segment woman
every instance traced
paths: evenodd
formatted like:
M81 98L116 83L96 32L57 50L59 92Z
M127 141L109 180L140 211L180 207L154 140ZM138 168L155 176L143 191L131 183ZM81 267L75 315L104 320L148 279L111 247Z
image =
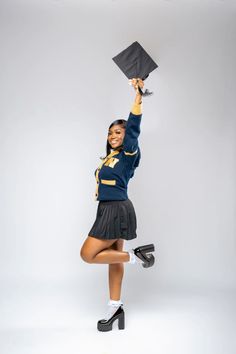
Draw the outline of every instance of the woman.
M129 82L134 87L136 94L133 106L129 116L128 121L122 119L114 121L109 127L107 141L107 155L95 172L96 180L97 183L96 188L95 199L99 201L97 212L96 219L81 249L80 256L86 263L109 264L109 282L110 300L108 303L108 310L104 319L98 321L97 325L98 331L108 331L112 329L113 322L118 318L118 325L119 329L124 329L124 314L123 303L120 298L121 294L121 288L124 271L124 261L132 264L141 263L143 267L148 268L154 264L154 256L150 253L154 251L154 245L150 244L131 249L127 252L123 251L124 239L129 240L136 238L136 228L137 224L135 211L132 203L128 197L127 192L127 187L129 179L134 176L134 171L139 164L140 156L140 149L138 145L138 138L140 131L142 97L138 86L142 89L145 83L140 79L133 79Z

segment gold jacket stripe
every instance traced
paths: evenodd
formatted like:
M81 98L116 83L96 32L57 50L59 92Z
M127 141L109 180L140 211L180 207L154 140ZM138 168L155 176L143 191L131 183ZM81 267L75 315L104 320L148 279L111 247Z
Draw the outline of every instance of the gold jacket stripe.
M124 154L127 155L133 156L134 155L138 152L138 148L136 151L132 153L128 152L125 152L124 150Z
M105 180L101 179L101 183L103 184L110 185L116 185L116 180Z

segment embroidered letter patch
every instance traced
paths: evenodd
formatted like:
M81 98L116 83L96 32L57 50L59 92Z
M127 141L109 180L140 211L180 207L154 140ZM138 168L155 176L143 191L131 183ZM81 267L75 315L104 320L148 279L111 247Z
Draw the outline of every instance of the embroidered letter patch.
M111 157L113 158L108 159L104 165L109 167L114 168L114 167L119 160L120 159L115 158Z

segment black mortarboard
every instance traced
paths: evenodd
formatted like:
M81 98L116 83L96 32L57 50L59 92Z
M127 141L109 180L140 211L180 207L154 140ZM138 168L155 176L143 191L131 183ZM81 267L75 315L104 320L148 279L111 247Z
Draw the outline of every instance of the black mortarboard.
M158 66L139 43L136 41L131 45L114 57L112 59L126 76L129 79L136 78L140 78L144 80L148 77L150 72L157 68ZM144 93L139 86L139 90L144 97L153 93L146 89Z

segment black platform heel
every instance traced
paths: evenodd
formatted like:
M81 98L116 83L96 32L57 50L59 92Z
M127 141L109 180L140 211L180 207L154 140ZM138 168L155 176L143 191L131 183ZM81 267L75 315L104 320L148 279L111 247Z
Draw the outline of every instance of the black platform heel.
M120 329L124 329L125 327L125 314L122 306L122 304L112 316L111 318L107 320L103 319L98 321L97 324L97 329L100 331L108 331L112 330L112 326L114 321L118 319L118 328Z
M137 247L134 249L133 250L135 255L141 259L144 263L141 265L145 268L152 267L155 262L155 258L152 254L148 254L146 253L154 252L155 250L154 244L147 244L149 245L145 245Z

